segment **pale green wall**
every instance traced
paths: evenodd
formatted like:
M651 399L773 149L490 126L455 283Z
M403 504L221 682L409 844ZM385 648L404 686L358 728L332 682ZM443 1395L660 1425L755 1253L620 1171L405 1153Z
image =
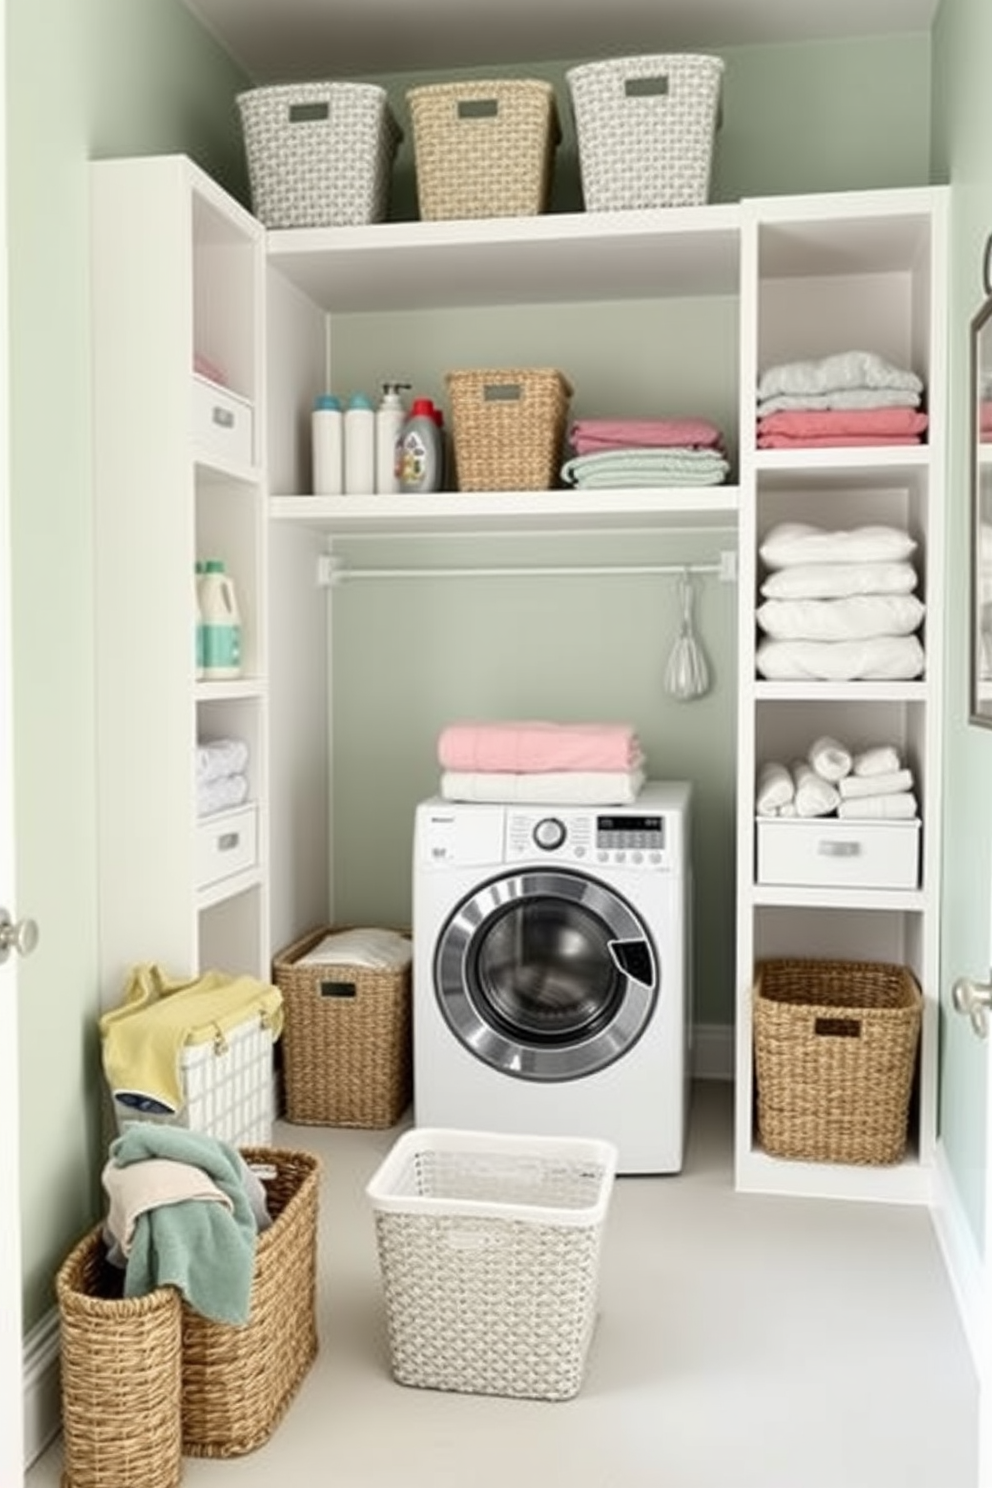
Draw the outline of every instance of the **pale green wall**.
M52 1276L67 1247L100 1212L99 1070L97 1040L94 787L92 538L88 418L86 156L184 151L243 196L244 172L233 99L243 81L177 0L8 0L12 421L18 906L41 921L43 943L21 974L22 1195L26 1327L36 1323L52 1303ZM670 595L630 589L627 645L596 618L616 604L604 584L581 595L502 593L379 596L357 586L336 600L347 644L335 657L342 698L336 713L342 770L362 757L377 765L369 740L402 739L405 715L414 747L404 778L407 792L430 788L429 742L437 720L463 706L534 711L548 702L563 716L585 714L590 693L569 645L579 626L603 715L633 712L659 768L672 775L699 768L711 817L705 851L714 861L725 840L732 786L732 650L729 589L707 588L699 616L710 649L719 691L696 707L668 708L658 696L661 664L674 630ZM928 38L916 37L803 48L753 48L730 52L724 131L718 151L715 193L721 196L926 181ZM499 687L483 698L460 683L426 701L408 680L404 694L375 683L375 650L396 635L412 662L432 645L448 649L455 678L463 676L472 633ZM699 890L703 912L728 966L733 935L726 867ZM345 803L341 823L342 861L355 863L355 893L370 896L371 855L355 808ZM518 676L519 660L532 646L531 618L546 622L555 666ZM632 654L650 683L631 711ZM469 597L475 602L471 631L452 621L456 606ZM364 771L362 792L382 788L381 771ZM137 865L154 894L154 864ZM383 886L399 911L402 885ZM700 737L711 757L699 765ZM382 764L398 758L392 742Z
M25 1325L29 1327L53 1305L52 1276L67 1247L97 1215L100 1141L96 966L92 538L90 491L87 196L86 160L91 146L102 153L187 150L218 171L241 154L229 104L235 73L174 0L59 0L40 6L32 0L8 0L12 501L17 894L20 911L40 921L41 945L20 971L21 1145ZM154 864L135 865L155 893ZM140 748L140 730L152 720L135 720L135 748Z
M980 253L992 228L992 154L989 123L989 80L992 73L992 9L987 0L943 0L934 29L934 164L941 177L952 181L950 309L951 455L948 488L949 551L948 572L948 704L945 743L945 843L942 918L941 1131L950 1165L977 1239L984 1242L986 1049L972 1036L967 1022L948 1010L949 989L955 977L965 973L985 980L990 958L992 865L992 733L967 725L968 545L968 500L966 456L968 433L968 323L981 301Z

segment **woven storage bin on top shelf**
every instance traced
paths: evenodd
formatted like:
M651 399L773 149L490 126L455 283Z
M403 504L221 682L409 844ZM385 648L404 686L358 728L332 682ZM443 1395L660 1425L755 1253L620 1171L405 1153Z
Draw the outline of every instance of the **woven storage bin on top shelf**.
M457 485L461 491L548 490L558 486L572 387L562 373L553 369L485 369L448 372L445 378L450 398Z
M718 123L723 61L713 55L659 54L594 62L565 72L575 120L585 210L598 211L700 205L708 200L715 133Z
M754 1044L757 1092L757 1128L761 1143L769 1154L793 1159L856 1164L888 1164L900 1161L906 1149L908 1117L922 1017L922 995L908 968L888 963L802 959L771 959L757 964L753 993Z
M396 1124L412 1097L412 1015L410 967L381 970L328 962L300 966L298 962L332 931L322 929L307 934L278 954L274 962L274 980L284 997L283 1066L287 1120L294 1123L386 1129Z
M123 1298L123 1272L108 1263L100 1225L85 1236L66 1257L55 1279L60 1320L63 1451L63 1488L114 1488L140 1484L142 1488L175 1488L181 1477L181 1297L174 1287L163 1287L141 1297Z
M388 214L394 159L403 134L390 110L385 89L374 84L339 82L311 82L254 89L237 96L247 159L253 213L269 228L361 225L383 221Z
M601 1245L616 1164L615 1148L600 1141L417 1128L401 1136L366 1187L374 1217L393 1373L401 1384L434 1389L555 1400L571 1399L580 1388L595 1320Z
M272 1226L258 1234L248 1323L240 1327L211 1321L182 1303L182 1450L189 1456L223 1458L243 1455L267 1442L292 1400L317 1354L316 1303L317 1241L320 1162L312 1153L246 1146L241 1155L261 1172Z
M422 219L459 219L535 215L547 210L553 172L554 155L561 136L553 88L545 81L485 79L417 87L406 92L412 124L419 212Z

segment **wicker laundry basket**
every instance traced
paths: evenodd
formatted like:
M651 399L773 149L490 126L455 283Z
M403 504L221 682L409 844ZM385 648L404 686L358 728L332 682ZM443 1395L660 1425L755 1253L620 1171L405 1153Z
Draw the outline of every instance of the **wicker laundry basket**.
M182 1355L182 1451L189 1456L223 1458L247 1454L268 1440L288 1408L317 1353L316 1302L317 1240L320 1161L313 1153L247 1146L242 1155L262 1175L272 1226L258 1235L248 1323L239 1327L209 1320L183 1303L181 1309Z
M412 1010L411 967L375 969L327 962L303 965L298 963L332 931L318 928L290 945L275 957L273 976L284 997L283 1068L287 1120L293 1123L387 1129L396 1124L412 1098Z
M753 1013L758 1135L767 1153L787 1158L853 1164L890 1164L900 1161L906 1149L908 1118L922 1018L922 995L911 973L904 966L874 962L803 959L774 959L758 963L753 990Z
M557 369L484 369L455 371L445 374L451 405L454 453L459 491L548 490L558 486L572 386Z
M178 1290L166 1286L141 1297L123 1298L123 1270L108 1264L100 1226L81 1239L64 1261L55 1279L60 1322L63 1449L63 1488L115 1488L140 1484L142 1488L175 1488L181 1478L181 1305Z
M596 211L701 205L708 199L724 62L716 56L686 54L663 54L621 58L581 65L565 73L575 120L585 210Z
M601 1141L416 1128L400 1137L365 1190L373 1208L393 1373L398 1383L425 1388L552 1400L571 1399L580 1389L595 1321L601 1246L616 1164L616 1149Z
M555 153L561 134L552 84L543 81L482 79L422 86L406 92L412 123L419 211L422 219L476 218L535 215L545 211L549 201Z
M361 225L383 221L388 214L394 159L403 135L390 109L385 90L377 85L353 82L312 82L257 88L236 96L244 139L254 214L269 228Z

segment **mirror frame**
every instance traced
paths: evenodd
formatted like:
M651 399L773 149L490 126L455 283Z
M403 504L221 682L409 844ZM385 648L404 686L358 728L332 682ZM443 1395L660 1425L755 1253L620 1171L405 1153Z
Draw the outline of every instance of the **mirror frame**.
M983 586L982 563L983 469L986 477L986 492L992 509L992 441L982 444L981 413L983 374L983 348L986 352L987 378L992 377L992 235L984 248L983 279L987 297L971 320L969 328L970 412L969 489L970 505L969 666L969 723L992 729L992 677L983 679L981 663L981 617Z

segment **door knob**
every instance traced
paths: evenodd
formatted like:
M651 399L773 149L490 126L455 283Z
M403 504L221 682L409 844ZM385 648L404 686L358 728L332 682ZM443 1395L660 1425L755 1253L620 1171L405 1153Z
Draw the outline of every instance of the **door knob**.
M977 1036L984 1039L988 1033L989 1011L992 1006L992 983L980 983L967 976L962 976L955 981L952 988L952 999L955 1010L969 1017L974 1031Z
M39 934L37 923L33 919L25 918L15 922L6 909L0 908L0 965L5 962L12 949L22 956L30 955L38 944Z

